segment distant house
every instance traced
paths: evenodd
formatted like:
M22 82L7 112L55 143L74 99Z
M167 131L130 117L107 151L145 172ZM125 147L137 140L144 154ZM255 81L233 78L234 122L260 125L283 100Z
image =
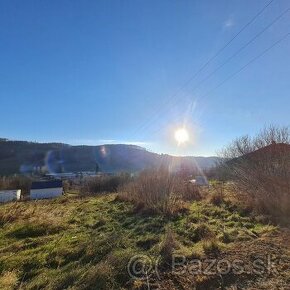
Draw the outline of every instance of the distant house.
M19 189L15 189L17 190L0 190L0 203L4 203L7 202L20 200L21 194L21 190Z
M196 176L195 179L190 180L190 184L191 183L195 185L202 186L208 186L209 184L208 180L207 180L206 176Z
M53 180L49 181L41 181L33 182L31 186L30 195L30 199L45 199L54 198L62 195L63 193L63 185L61 180Z

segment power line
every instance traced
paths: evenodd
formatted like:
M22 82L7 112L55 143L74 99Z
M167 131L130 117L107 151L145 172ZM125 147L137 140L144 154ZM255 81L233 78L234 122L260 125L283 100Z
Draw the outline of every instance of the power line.
M173 100L178 94L181 91L193 80L197 77L200 72L204 70L216 57L230 45L240 34L258 18L271 4L274 0L270 0L260 11L237 32L225 45L221 48L198 69L196 73L192 76L182 85L179 88L170 98L167 102L168 103L171 99ZM135 131L135 133L144 127L149 120L150 122L150 117L146 122L141 125L139 129ZM155 115L160 109L152 113Z
M272 49L285 40L290 36L290 32L288 32L282 37L274 43L259 54L253 58L243 66L239 69L230 75L225 79L219 83L219 84L209 91L202 95L201 94L201 98L203 98L207 96L214 91L223 85L228 81L244 70L250 65L259 59L267 53ZM156 132L158 132L162 129L160 129Z
M258 33L244 45L233 54L225 61L214 70L197 84L193 89L195 90L197 88L203 83L216 73L219 70L229 62L235 57L248 46L252 43L266 31L272 26L287 13L290 11L290 8L288 8L285 10L278 16L268 25Z
M234 39L235 39L251 24L261 15L264 11L274 0L272 0L266 4L255 16L238 31L224 46L220 49L204 64L193 76L188 82L189 82L195 78L204 68L208 66L208 64L216 58L220 53L232 43Z
M252 43L267 30L272 26L287 13L290 11L290 8L287 8L280 14L269 24L259 32L245 44L232 55L227 59L213 71L203 79L193 88L193 92L203 83L211 77L219 70L229 62L235 57L248 46ZM153 121L154 122L157 121L160 117L160 115L157 115L147 123L147 127L151 125ZM182 99L182 96L178 97L180 98L176 98L174 102L171 102L171 105L174 105L178 103L178 101ZM168 109L164 107L163 107L164 112ZM165 105L170 105L170 101Z
M267 48L262 52L253 58L247 63L238 70L237 71L233 73L221 82L215 87L209 91L205 94L200 97L205 97L213 91L215 90L231 79L235 76L241 72L254 62L260 58L276 46L282 42L288 37L290 36L290 31L283 36L283 37L278 40L273 44Z

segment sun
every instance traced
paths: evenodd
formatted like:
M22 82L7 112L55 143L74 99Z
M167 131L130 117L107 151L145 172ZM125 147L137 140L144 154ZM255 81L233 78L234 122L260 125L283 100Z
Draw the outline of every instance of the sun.
M189 135L186 129L184 128L180 128L175 131L175 136L174 134L176 141L179 143L177 144L182 144L188 141L189 139Z

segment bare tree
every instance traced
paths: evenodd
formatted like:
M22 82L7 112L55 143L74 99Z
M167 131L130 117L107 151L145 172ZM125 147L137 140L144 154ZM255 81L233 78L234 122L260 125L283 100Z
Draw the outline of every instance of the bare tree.
M290 132L289 127L278 127L273 125L264 128L256 137L245 136L237 139L224 149L222 150L221 155L224 159L224 163L220 167L225 176L233 180L238 191L243 193L249 203L250 202L259 210L275 215L290 215Z

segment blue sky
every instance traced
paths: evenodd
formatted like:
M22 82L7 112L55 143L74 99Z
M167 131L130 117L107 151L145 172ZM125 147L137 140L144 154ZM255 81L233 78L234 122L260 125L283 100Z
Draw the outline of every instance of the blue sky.
M290 117L290 36L234 77L215 90L217 85L290 31L290 12L286 14L225 66L196 88L197 84L290 6L289 0L276 0L193 80L180 91L181 86L191 77L222 47L269 1L255 0L202 1L186 0L132 0L76 1L40 0L30 1L1 0L0 5L0 71L1 137L20 140L41 141L59 141L72 144L129 143L139 144L152 151L182 155L214 155L216 151L235 137L245 134L254 134L266 124L289 125ZM179 147L173 139L175 129L185 125L190 135L190 142Z

